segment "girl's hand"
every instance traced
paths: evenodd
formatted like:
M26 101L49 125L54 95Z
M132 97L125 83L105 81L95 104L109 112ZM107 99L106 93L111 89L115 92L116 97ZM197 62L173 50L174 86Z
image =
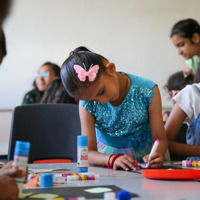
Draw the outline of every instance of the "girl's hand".
M24 170L14 169L12 167L12 163L14 162L10 161L1 169L0 170L0 176L7 175L11 177L23 177L27 175L27 172L22 171Z
M150 161L149 158L149 154L145 156L144 155L143 161L147 164L149 159L150 162L149 168L162 168L163 164L163 157L161 153L157 152L156 152L151 156Z
M123 155L121 156L120 156L115 160L113 165L113 169L116 170L121 167L122 168L127 171L128 170L130 169L135 170L139 170L139 168L137 164L134 159L127 155Z

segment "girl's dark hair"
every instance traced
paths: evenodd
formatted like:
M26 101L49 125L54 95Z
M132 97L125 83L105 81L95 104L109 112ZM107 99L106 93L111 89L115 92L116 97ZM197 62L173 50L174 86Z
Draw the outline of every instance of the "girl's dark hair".
M175 73L170 76L168 80L166 85L163 87L169 91L174 90L182 90L186 85L191 84L194 82L194 76L191 74L189 75L185 78L183 74L183 71L179 71Z
M6 47L6 42L5 35L3 29L1 29L0 32L1 33L0 36L0 55L2 55L2 57L6 56L7 52Z
M60 77L60 68L57 64L50 62L45 62L45 63L41 65L41 67L45 65L47 65L54 71L55 75L55 77ZM34 80L33 84L35 95L36 93L36 101L39 103L41 100L43 96L44 92L40 92L37 87L36 84L36 80Z
M172 37L177 34L180 34L181 37L190 39L191 40L193 36L194 33L196 33L200 34L200 26L198 22L193 19L184 19L186 20L182 20L176 23L173 27L171 32L170 37Z
M86 48L87 47L80 46L70 53L70 55L64 62L61 68L61 78L64 86L68 93L73 97L75 97L77 92L80 88L86 88L90 86L92 84L98 81L101 75L101 74L105 72L105 68L103 62L104 61L110 62L106 59L106 58L99 54L93 52ZM87 76L85 82L80 81L78 77L76 72L73 67L74 65L78 65L80 66L87 71L89 70L91 66L95 65L99 65L99 69L96 77L94 81L90 82Z
M71 97L66 91L61 81L61 78L57 77L54 78L54 79L49 85L45 91L43 96L40 102L41 103L66 103L77 104L77 103L74 98Z
M5 18L8 14L9 13L12 2L12 0L0 0L0 13L3 18Z

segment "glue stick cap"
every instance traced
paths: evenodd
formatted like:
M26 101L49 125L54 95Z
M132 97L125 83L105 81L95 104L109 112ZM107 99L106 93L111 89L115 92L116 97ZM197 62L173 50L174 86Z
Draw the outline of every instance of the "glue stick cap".
M31 144L29 143L31 142L16 141L15 145L15 149L14 153L15 155L28 156Z
M104 200L116 200L116 196L115 192L105 192L104 195Z
M77 140L77 145L80 146L88 146L88 136L84 136L80 135L82 136L76 136L78 137Z
M48 187L52 187L53 185L53 174L41 174L40 179L40 187L44 188Z
M117 194L117 199L120 200L130 200L131 198L131 196L129 192L125 190L120 190Z

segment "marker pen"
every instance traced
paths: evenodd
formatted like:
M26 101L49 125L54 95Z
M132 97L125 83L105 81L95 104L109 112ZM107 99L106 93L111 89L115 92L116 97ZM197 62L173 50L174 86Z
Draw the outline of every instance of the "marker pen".
M79 176L84 175L95 175L95 173L93 172L84 172L86 173L82 172L84 173L55 173L54 176L57 177L66 177L72 175L81 175Z
M200 167L200 161L194 161L196 160L192 161L184 160L182 162L182 166L185 167Z
M74 175L76 176L72 175L71 176L67 176L67 181L71 181L86 180L98 180L99 179L99 175Z
M57 198L53 198L53 199L54 200L86 200L86 198L84 197L70 197L66 198L58 197ZM45 199L48 200L52 200L52 199Z
M148 168L150 164L150 159L153 154L157 149L159 142L159 140L157 139L154 144L151 150L148 161L146 165L146 168Z

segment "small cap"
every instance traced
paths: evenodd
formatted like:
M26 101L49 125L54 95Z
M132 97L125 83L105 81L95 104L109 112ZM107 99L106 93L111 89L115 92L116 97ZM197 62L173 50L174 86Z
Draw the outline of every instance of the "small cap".
M116 200L116 194L113 192L105 192L104 195L104 200Z
M84 136L80 135L82 136L77 136L77 145L80 146L88 146L88 136Z
M117 194L117 196L118 200L130 200L131 198L131 196L129 192L125 190L120 190Z
M40 187L44 188L48 187L52 187L53 185L53 174L41 174L40 179Z
M17 141L16 141L15 145L15 149L14 154L18 155L27 156L28 156L31 144L29 143L31 142Z

